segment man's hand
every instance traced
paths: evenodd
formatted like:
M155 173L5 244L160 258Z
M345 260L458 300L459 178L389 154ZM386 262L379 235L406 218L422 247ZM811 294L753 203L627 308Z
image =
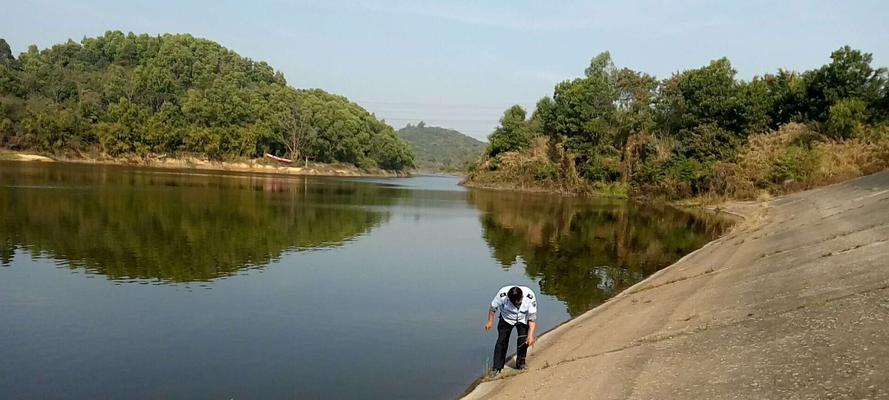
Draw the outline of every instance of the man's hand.
M529 335L526 341L528 347L533 346L533 345L536 341L536 339L533 335Z
M486 331L490 331L491 330L493 326L493 322L495 314L495 310L496 309L493 308L489 309L487 321L485 325L485 329Z

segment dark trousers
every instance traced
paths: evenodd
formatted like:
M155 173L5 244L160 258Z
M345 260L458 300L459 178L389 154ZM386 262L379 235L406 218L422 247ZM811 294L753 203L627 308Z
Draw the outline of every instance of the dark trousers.
M498 337L495 347L494 352L493 366L492 370L499 371L504 367L505 363L506 352L508 347L508 343L513 327L515 327L517 332L517 352L516 367L521 369L524 365L527 352L527 348L526 341L529 328L527 324L518 322L514 325L509 324L501 317L497 325Z

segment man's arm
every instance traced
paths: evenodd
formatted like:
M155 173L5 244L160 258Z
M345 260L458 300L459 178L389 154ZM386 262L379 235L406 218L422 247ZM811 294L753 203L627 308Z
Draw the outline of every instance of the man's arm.
M485 325L485 330L487 331L492 329L493 325L493 321L495 313L495 309L491 308L489 310L487 321Z
M537 307L537 303L535 299L531 298L531 304L528 311L528 322L529 328L527 342L528 346L532 346L536 340L535 333L536 329Z
M536 327L536 322L532 320L528 322L529 328L527 342L528 346L532 346L536 341L535 333Z
M506 298L506 295L504 291L505 288L499 291L492 300L490 306L487 321L485 325L485 330L489 330L492 329L494 316L498 307L500 307Z

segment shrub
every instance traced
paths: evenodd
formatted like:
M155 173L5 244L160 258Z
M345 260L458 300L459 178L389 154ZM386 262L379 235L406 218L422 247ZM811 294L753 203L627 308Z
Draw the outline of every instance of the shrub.
M527 164L526 167L535 180L541 181L550 180L555 180L558 176L557 167L553 163L548 160L533 160Z
M14 134L14 129L13 124L11 120L7 118L2 118L4 119L0 119L0 146L4 145Z
M866 119L866 106L865 102L859 99L850 98L841 100L830 107L827 123L827 131L832 137L846 139L853 137L861 128L862 124Z
M620 168L620 159L618 155L614 154L607 154L612 152L602 152L606 154L600 154L592 153L581 159L579 159L578 168L579 173L584 177L592 181L609 182L614 182L619 180L621 175Z
M857 138L843 141L829 141L817 144L818 151L822 155L822 159L814 173L814 180L820 183L831 183L877 172L889 167L889 139L885 138L879 141L869 142Z
M815 149L794 145L785 148L783 153L774 161L771 167L770 181L778 184L803 183L812 181L819 164L820 158L820 152Z
M131 152L134 150L132 142L130 138L129 129L122 124L114 122L100 122L92 127L103 151L110 155L118 155Z
M736 134L721 128L716 125L717 124L710 124L702 125L695 128L685 141L683 150L684 156L704 161L729 160L733 160L737 154L739 148L742 146L743 142Z
M806 125L791 123L775 131L751 136L747 144L740 152L736 163L717 163L714 167L714 172L708 186L712 193L737 198L755 198L760 190L766 190L775 194L810 188L876 172L889 167L889 136L879 128L873 129L861 127L862 138L842 139L838 140L823 137Z
M810 141L812 137L817 135L811 128L805 125L796 123L791 123L783 126L777 130L749 136L747 143L739 154L737 162L744 175L757 188L767 188L774 182L772 168L775 161L783 157L787 147L793 144L800 144Z
M708 182L709 189L714 194L739 199L751 199L756 197L758 192L752 181L747 177L745 172L738 164L729 162L717 162L713 168L713 172Z

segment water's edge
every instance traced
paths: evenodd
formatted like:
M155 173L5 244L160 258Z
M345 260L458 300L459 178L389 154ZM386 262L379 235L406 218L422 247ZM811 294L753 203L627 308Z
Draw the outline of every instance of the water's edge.
M621 291L601 304L577 316L564 321L538 335L538 344L545 335L556 332L562 328L567 324L576 320L594 313L598 313L607 308L615 301L622 298L631 293L636 289L644 285L666 273L674 267L695 254L722 240L731 233L732 229L726 229L721 235L708 242L678 259L673 263L659 270L640 281ZM718 208L700 207L691 207L694 209L698 209L717 214L725 214L735 219L745 220L749 218L749 214L746 211L729 209L725 208L731 205ZM485 371L484 373L471 383L459 397L461 400L474 394L474 398L479 397L485 393L473 393L482 383L489 382L486 376L489 371ZM515 352L508 354L507 359L508 360L515 356Z
M303 176L344 177L407 177L414 176L415 172L405 171L388 171L384 170L372 171L363 170L351 165L312 163L307 167L276 165L261 163L262 159L252 159L240 161L210 161L188 156L150 159L138 158L115 158L111 159L89 158L55 158L35 153L21 152L0 149L0 160L18 162L59 163L120 166L146 168L158 170L193 170L227 172L250 173L269 175Z

